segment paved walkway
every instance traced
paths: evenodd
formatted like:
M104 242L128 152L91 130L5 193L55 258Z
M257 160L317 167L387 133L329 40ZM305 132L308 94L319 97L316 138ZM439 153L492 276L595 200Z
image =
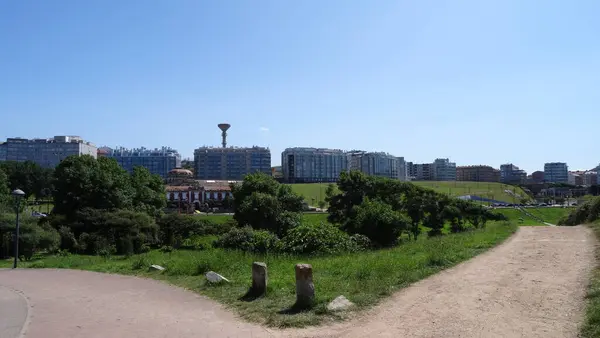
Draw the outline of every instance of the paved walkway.
M28 297L30 308L30 322L27 328L26 338L165 337L524 337L564 338L575 337L583 315L583 300L587 281L593 265L595 240L590 230L583 227L524 227L504 244L461 265L438 274L400 291L376 307L354 320L323 327L278 331L241 321L215 302L190 292L153 280L72 270L0 270L0 285L22 291ZM20 312L14 315L10 323L22 323L26 316L23 303L16 294L0 287L0 310L12 303Z
M0 286L0 338L15 338L20 337L21 333L27 322L28 312L28 304L24 296L8 288Z

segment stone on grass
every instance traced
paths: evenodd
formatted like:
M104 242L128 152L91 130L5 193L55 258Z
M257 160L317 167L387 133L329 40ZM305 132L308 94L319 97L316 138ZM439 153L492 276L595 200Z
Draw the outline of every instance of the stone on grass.
M341 295L337 297L327 305L327 309L330 311L342 311L347 309L353 306L354 304L345 297Z
M254 262L252 265L252 293L255 295L262 295L266 293L266 291L268 280L267 267L266 263L260 262Z
M314 304L315 294L315 288L313 282L313 276L312 265L308 264L298 264L295 266L296 286L296 306L302 308L310 308Z
M206 273L205 276L209 282L214 283L219 283L225 281L225 282L229 282L229 280L216 272L210 271Z
M165 269L165 268L159 265L156 265L154 264L150 266L150 269L153 270L164 271Z

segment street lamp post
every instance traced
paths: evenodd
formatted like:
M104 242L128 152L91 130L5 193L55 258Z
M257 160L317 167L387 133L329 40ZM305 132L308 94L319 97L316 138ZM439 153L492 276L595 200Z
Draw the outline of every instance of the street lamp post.
M15 231L14 254L14 260L13 269L17 268L18 257L19 247L19 235L20 225L19 221L20 207L20 201L22 197L24 197L25 193L21 190L17 189L12 192L13 197L15 198L16 206L16 227Z

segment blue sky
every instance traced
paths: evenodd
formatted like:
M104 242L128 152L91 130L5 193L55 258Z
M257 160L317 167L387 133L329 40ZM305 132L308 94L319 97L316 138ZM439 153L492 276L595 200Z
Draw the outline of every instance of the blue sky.
M280 163L280 152L287 147L304 146L385 151L415 162L429 162L438 157L448 157L459 165L513 163L531 172L542 168L544 162L566 161L572 169L587 169L599 164L600 20L600 1L465 0L443 1L252 0L188 1L97 0L27 1L0 1L0 137L49 137L62 134L79 135L99 145L135 147L172 146L188 158L198 146L220 144L219 122L230 122L229 145L271 147L274 166Z

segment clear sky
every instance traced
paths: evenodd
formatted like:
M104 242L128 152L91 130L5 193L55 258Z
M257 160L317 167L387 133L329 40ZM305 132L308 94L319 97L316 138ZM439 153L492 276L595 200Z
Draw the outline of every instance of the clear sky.
M262 145L271 147L274 165L279 164L282 150L293 145L389 152L415 162L430 162L437 157L448 157L459 165L513 163L530 172L543 168L543 162L564 161L573 169L589 169L600 163L600 19L600 1L592 0L474 0L420 1L312 0L293 1L271 0L165 1L151 0L71 0L49 1L0 1L0 137L50 137L54 135L78 135L98 145L154 148L164 145L178 149L184 157L191 157L196 146L220 144L219 122L230 122L229 144L241 146Z

